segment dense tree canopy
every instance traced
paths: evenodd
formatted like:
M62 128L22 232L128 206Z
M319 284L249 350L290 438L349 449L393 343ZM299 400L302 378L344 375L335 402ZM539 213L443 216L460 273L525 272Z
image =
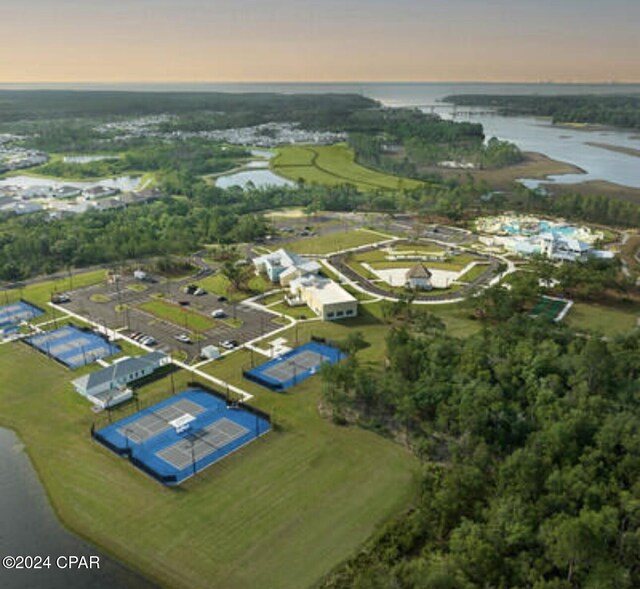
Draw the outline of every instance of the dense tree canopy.
M564 95L547 96L539 95L517 95L513 96L499 95L456 95L448 97L444 100L458 105L477 106L487 106L497 108L502 114L545 116L552 117L553 121L557 123L577 122L582 123L591 123L631 128L640 128L640 95L634 94L628 95Z
M610 341L580 337L557 325L518 317L463 340L451 337L440 328L428 327L429 321L395 326L387 337L386 370L361 364L354 353L346 364L323 367L325 400L339 421L352 420L381 431L402 433L423 461L419 496L414 507L380 532L363 551L325 580L324 588L473 589L495 588L528 589L630 589L640 586L640 333Z

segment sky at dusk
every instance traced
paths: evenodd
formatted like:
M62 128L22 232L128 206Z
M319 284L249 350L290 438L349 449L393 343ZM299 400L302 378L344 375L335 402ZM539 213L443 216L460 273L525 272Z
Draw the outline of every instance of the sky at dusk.
M552 81L563 82L640 81L640 0L321 0L24 0L0 0L0 83L16 82L255 81Z

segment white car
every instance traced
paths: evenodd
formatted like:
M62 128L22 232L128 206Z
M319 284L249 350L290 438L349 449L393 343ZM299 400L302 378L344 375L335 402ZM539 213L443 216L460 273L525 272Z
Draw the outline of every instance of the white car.
M187 335L185 334L175 335L175 339L183 343L190 344L192 343L191 338Z
M238 342L234 340L225 340L219 343L220 347L225 348L223 349L231 350L235 349L238 345Z
M211 312L211 316L214 318L219 319L225 318L227 315L225 311L221 309L218 309Z

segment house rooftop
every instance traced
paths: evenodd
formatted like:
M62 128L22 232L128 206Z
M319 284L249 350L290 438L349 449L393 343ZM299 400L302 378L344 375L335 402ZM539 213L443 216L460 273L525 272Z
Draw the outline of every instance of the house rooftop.
M312 291L316 301L322 304L330 304L350 302L357 302L356 298L339 285L330 279L321 278L315 277L306 277L300 278L292 283L296 287L301 286Z
M407 279L412 278L432 278L432 273L422 264L418 263L407 271L407 276L406 274Z
M144 356L128 358L120 361L116 361L111 365L102 369L83 376L73 382L84 386L88 390L95 387L124 378L135 372L147 368L150 364L154 365L168 356L161 352L152 352Z

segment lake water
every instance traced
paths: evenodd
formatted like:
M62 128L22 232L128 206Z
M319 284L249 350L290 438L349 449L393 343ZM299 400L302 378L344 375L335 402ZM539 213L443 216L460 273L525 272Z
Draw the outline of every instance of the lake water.
M65 156L62 158L64 163L75 163L82 164L100 161L109 160L120 159L120 156L116 155L90 155L84 156Z
M53 180L45 178L40 178L28 176L17 175L8 177L4 179L0 179L0 186L17 186L21 188L28 188L36 186L46 186L55 189L65 186L71 186L84 189L90 188L96 186L103 186L109 188L116 188L124 192L129 192L137 189L140 184L140 178L132 176L125 176L95 181L85 181L85 182L61 180Z
M151 589L155 587L136 574L120 565L90 545L65 530L58 521L49 503L30 461L18 439L13 432L0 427L0 557L26 555L51 556L52 565L51 569L33 570L8 570L0 565L0 588L5 589ZM59 570L55 565L58 556L100 556L100 570Z
M220 177L216 179L216 186L224 189L237 186L245 188L251 182L256 188L266 188L272 186L295 186L295 183L289 180L275 174L269 170L263 169L258 169L254 170L248 170Z

